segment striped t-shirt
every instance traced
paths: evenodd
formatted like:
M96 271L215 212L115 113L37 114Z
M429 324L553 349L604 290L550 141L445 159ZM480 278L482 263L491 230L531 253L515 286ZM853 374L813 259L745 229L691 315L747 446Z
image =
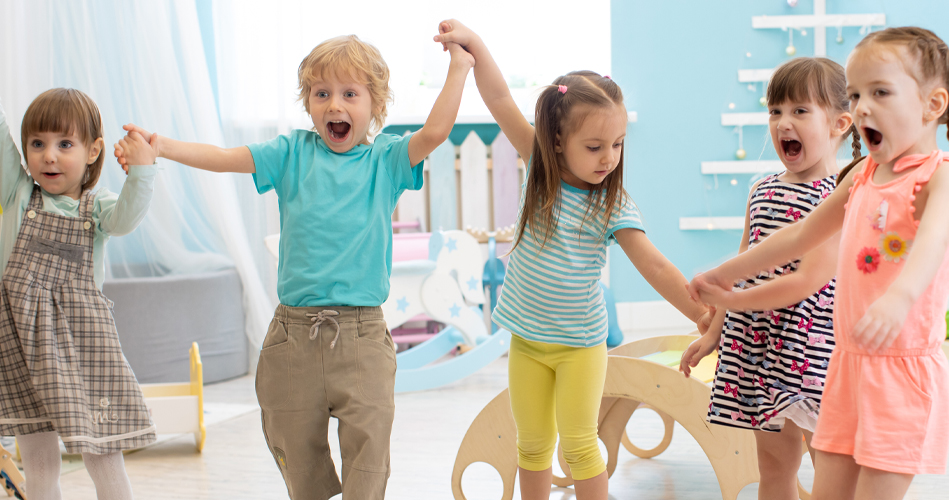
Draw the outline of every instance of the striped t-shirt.
M494 321L501 327L528 340L577 347L590 347L604 342L608 334L608 321L604 298L598 283L606 258L607 246L615 241L613 232L625 228L643 230L641 214L629 197L623 206L617 199L607 232L603 231L605 217L601 214L592 221L587 213L589 192L561 182L561 204L554 214L558 221L557 227L541 251L543 231L536 227L536 240L529 223L518 245L511 255L500 298L493 314Z

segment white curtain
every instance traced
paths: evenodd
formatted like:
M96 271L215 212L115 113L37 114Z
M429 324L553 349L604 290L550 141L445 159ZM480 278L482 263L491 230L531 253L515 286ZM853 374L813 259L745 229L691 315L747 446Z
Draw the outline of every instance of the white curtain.
M19 143L19 121L34 96L52 87L73 87L88 93L97 103L103 115L107 159L99 184L118 193L125 175L112 158L112 146L123 134L121 126L130 121L163 135L187 141L225 145L212 87L194 0L159 1L87 0L7 0L0 2L0 93L15 137ZM113 239L107 247L106 268L107 277L156 276L217 270L234 265L242 278L246 333L253 345L260 346L273 310L272 294L266 291L257 268L275 266L264 258L262 238L248 236L247 225L260 225L259 217L240 203L248 190L251 176L207 173L159 159L160 170L150 211L139 229L127 236Z

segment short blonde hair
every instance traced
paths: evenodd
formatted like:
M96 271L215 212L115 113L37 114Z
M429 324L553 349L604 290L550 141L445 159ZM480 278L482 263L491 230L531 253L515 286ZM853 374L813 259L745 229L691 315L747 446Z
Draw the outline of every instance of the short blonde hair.
M103 137L103 131L101 115L96 103L86 94L76 89L54 88L41 93L29 106L23 118L21 126L21 142L24 155L27 155L27 142L30 136L37 133L46 132L69 134L75 132L86 147L90 147L97 140ZM101 151L95 161L87 166L86 176L81 188L84 192L96 185L101 172L105 155Z
M370 135L378 134L385 122L388 104L392 102L393 96L389 83L389 70L378 49L372 45L364 42L354 35L331 38L319 44L311 52L301 63L298 70L299 88L298 100L302 101L307 112L310 113L308 100L312 82L327 75L344 75L348 74L368 87L373 107L369 131Z

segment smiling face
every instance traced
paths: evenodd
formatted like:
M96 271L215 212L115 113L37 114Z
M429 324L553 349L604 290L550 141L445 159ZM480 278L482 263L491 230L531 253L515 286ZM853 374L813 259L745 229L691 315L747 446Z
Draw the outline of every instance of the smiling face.
M769 106L769 123L770 133L774 147L782 163L787 170L796 174L805 174L812 169L835 161L839 138L850 125L849 114L843 113L830 117L827 110L812 100L802 102L787 101L780 104Z
M872 44L854 51L847 65L847 89L851 102L851 110L855 124L875 161L882 165L889 164L906 155L929 152L936 147L935 132L937 115L931 109L931 94L935 88L934 84L920 86L912 75L907 72L906 64L914 64L914 58L904 47L894 47ZM933 133L927 133L931 128Z
M37 132L29 135L26 144L26 156L28 169L33 179L47 192L54 195L64 195L78 200L82 192L82 187L88 167L96 161L102 149L102 139L100 138L90 145L85 145L76 132L67 133L59 132Z
M588 189L603 182L618 165L623 153L623 147L628 120L626 111L622 106L594 107L587 105L579 105L570 111L583 118L579 125L562 137L558 134L555 150L562 158L561 178L569 185L582 189Z
M358 144L368 144L368 137L374 105L368 87L351 76L341 77L333 73L311 82L308 100L308 109L315 128L332 151L339 153L347 152Z

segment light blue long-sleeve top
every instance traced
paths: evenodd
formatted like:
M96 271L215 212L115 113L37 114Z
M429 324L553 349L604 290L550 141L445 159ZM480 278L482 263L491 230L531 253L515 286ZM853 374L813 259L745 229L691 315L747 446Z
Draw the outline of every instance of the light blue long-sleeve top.
M128 234L136 228L143 219L151 201L157 169L155 165L142 166L131 166L121 192L117 195L104 188L99 188L95 195L92 216L95 226L95 233L93 249L94 279L97 287L101 290L104 277L104 246L110 237ZM0 102L0 207L2 211L2 223L0 227L0 274L4 271L14 248L24 213L28 207L34 184L33 180L21 163L21 159L10 131L3 108ZM66 196L54 195L42 190L43 211L70 217L78 217L80 201Z

